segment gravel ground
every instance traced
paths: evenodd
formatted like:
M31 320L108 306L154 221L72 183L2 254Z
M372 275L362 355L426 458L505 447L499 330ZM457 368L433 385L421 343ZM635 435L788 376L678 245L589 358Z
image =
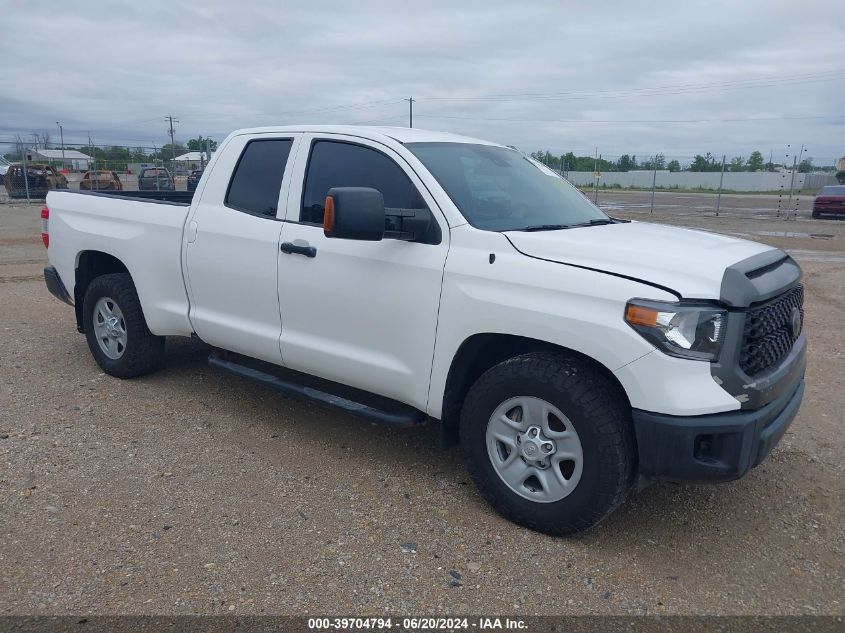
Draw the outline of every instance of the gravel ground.
M635 495L600 527L579 538L556 539L525 530L498 517L477 495L455 449L440 451L436 426L409 431L387 429L292 399L207 367L208 347L193 341L169 340L166 366L153 376L124 382L105 376L93 362L69 308L48 295L40 276L46 255L38 237L38 206L0 204L0 567L0 613L407 614L433 613L606 614L843 614L845 598L845 487L844 468L845 355L845 222L773 219L776 203L764 196L724 196L721 204L746 212L706 218L699 197L658 193L661 205L653 216L640 205L650 194L599 195L617 215L688 225L763 240L791 250L805 267L810 348L807 393L797 420L770 458L743 480L714 487L655 485Z

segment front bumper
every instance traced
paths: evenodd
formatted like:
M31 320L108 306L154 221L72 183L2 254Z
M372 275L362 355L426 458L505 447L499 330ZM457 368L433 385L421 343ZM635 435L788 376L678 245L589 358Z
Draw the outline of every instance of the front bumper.
M633 418L639 451L639 468L642 475L660 480L693 482L711 482L728 481L740 478L764 459L785 433L798 411L804 392L804 381L802 377L778 397L759 409L695 416L674 416L633 409Z

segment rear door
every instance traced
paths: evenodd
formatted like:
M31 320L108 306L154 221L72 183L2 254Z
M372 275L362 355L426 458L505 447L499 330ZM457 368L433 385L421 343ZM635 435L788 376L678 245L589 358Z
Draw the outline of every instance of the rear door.
M448 226L432 196L398 153L376 142L338 135L304 136L297 161L281 242L316 248L314 258L297 253L279 255L279 291L282 319L281 347L286 366L404 402L425 411L437 323L442 276L448 249ZM326 238L322 226L326 191L335 186L373 187L383 194L386 207L428 210L435 225L429 235L416 242L387 238L377 242Z
M279 340L281 325L278 297L277 263L280 235L290 180L290 168L301 136L296 134L274 135L246 135L230 139L198 195L200 199L186 225L184 251L186 278L191 303L190 317L193 328L200 338L210 344L274 363L281 363Z

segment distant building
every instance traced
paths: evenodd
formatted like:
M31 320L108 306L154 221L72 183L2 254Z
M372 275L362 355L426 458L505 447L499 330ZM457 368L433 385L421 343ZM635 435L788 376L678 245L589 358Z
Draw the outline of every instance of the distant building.
M49 162L53 164L57 162L63 167L78 171L84 171L89 169L89 165L93 160L93 158L76 150L67 149L63 150L59 149L37 149L31 148L26 150L26 157L28 162Z
M209 162L205 152L193 151L177 156L174 160L177 167L189 170L197 170L202 168Z
M844 156L838 160L836 164L836 167L837 171L845 171L845 156Z

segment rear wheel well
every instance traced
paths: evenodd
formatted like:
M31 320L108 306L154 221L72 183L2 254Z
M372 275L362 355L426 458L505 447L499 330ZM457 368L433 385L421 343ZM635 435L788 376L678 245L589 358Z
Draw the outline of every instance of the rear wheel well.
M78 255L75 273L74 294L74 301L77 325L78 331L83 332L82 311L84 297L90 283L95 279L103 275L115 273L128 273L126 266L116 257L100 251L84 251Z
M526 353L543 352L557 353L589 363L609 378L611 383L618 389L618 395L630 406L625 390L614 374L605 366L589 356L568 348L532 338L503 334L486 333L473 335L462 343L451 364L444 393L441 420L441 439L444 446L458 443L458 433L461 410L465 397L470 388L482 374L492 367L506 360Z

